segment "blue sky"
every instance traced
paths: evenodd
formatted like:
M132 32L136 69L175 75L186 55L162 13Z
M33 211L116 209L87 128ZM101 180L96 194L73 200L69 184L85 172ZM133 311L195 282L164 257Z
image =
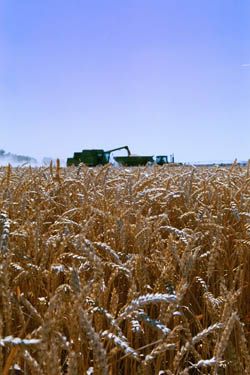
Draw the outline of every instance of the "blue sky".
M29 155L39 158L47 156L64 158L85 148L100 148L107 149L128 144L134 154L169 154L174 152L177 160L182 161L245 159L250 158L250 0L244 0L87 0L0 0L0 148L10 152Z

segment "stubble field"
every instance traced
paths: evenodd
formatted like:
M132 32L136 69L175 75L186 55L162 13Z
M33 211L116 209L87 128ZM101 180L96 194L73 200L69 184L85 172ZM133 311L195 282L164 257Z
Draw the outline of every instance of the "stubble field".
M158 166L142 168L88 167L60 168L59 164L54 168L0 168L0 374L68 375L89 374L159 375L200 374L250 374L250 165L243 169L235 164L230 168L206 168Z

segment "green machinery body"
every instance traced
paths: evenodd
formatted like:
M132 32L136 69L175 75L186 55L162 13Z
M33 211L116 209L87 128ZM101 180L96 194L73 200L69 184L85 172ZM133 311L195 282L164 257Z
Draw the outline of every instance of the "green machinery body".
M76 165L76 166L80 164L80 163L84 163L85 165L90 166L104 165L109 163L111 153L118 150L125 149L127 150L128 155L130 155L130 151L128 147L129 146L123 146L111 150L105 151L101 149L86 149L81 152L75 152L72 158L68 158L67 161L67 166Z
M76 166L82 163L86 164L87 166L91 166L104 165L108 163L109 163L109 155L104 152L104 150L100 149L90 149L88 150L84 150L81 152L75 152L72 158L68 158L67 161L67 166L75 165Z
M111 150L105 151L101 149L90 149L86 150L86 149L81 152L75 152L72 158L67 158L67 166L78 165L81 163L91 167L99 165L104 165L110 163L110 156L112 152L119 150L125 149L127 152L127 156L117 156L113 159L119 164L125 166L138 166L150 164L154 164L163 165L169 163L168 156L164 155L159 155L154 158L153 156L137 156L131 155L131 153L128 146L123 146ZM170 163L174 163L173 155L170 155Z

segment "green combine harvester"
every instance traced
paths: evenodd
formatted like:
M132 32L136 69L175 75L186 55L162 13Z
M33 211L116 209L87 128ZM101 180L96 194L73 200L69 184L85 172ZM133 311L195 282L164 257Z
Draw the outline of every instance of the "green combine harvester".
M127 156L118 156L113 158L119 165L126 166L144 166L148 164L154 164L163 165L169 163L168 156L164 155L160 155L155 157L151 156L139 156L131 155L131 153L128 146L123 146L111 150L105 151L101 149L86 149L81 152L75 152L72 158L67 158L67 166L73 166L71 165L77 166L82 163L90 167L93 167L99 165L104 165L110 163L110 156L112 152L124 149L127 151ZM170 163L174 163L174 157L172 154L170 157Z

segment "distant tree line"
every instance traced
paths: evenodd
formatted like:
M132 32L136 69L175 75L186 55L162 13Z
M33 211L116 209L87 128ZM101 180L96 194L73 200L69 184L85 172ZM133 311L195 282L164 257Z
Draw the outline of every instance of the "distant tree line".
M5 161L7 161L20 164L23 163L37 163L37 161L35 158L23 155L19 155L8 152L4 152L6 151L2 149L0 149L0 160Z

